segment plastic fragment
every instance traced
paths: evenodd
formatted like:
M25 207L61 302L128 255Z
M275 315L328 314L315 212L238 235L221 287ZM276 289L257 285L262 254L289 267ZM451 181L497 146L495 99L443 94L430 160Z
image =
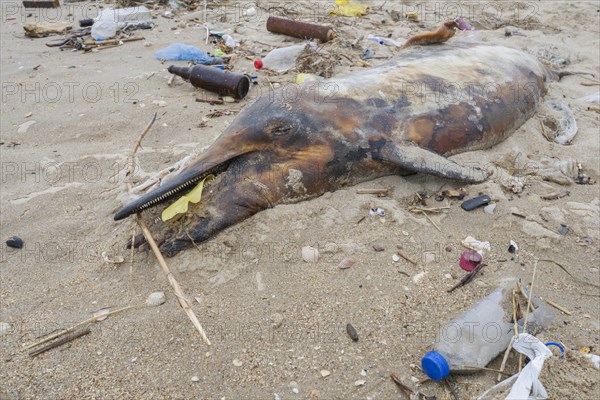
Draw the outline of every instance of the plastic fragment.
M176 215L188 212L188 205L190 202L196 204L201 200L205 182L214 178L214 175L208 175L195 186L188 194L183 196L176 201L168 207L164 209L161 215L162 222L165 222L171 219Z

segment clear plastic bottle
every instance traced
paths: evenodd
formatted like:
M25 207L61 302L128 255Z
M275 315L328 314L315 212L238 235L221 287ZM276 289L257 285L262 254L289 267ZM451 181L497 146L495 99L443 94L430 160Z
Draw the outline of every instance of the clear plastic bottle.
M91 31L92 37L96 40L105 40L114 37L118 29L121 29L128 25L134 25L152 22L152 16L149 10L143 6L138 7L118 8L110 8L102 10L94 20Z
M431 379L440 380L448 376L450 372L464 373L473 372L484 367L493 359L507 348L515 334L514 325L511 321L512 309L512 303L508 296L510 290L500 287L480 300L472 307L448 323L441 326L438 335L438 340L433 351L426 354L422 359L422 367L424 371ZM528 318L528 331L532 332L547 328L552 323L552 314L550 310L541 304ZM522 319L518 325L522 326Z
M317 48L316 44L312 42L275 49L268 53L262 60L263 64L263 68L269 69L281 73L287 72L287 71L295 66L297 58L304 48L308 45L315 49Z

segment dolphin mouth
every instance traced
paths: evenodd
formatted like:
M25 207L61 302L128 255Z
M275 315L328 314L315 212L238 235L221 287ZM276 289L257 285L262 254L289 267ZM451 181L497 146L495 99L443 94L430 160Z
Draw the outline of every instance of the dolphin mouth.
M123 219L133 214L135 214L157 205L165 202L174 196L188 189L211 174L215 176L226 172L231 164L238 157L234 157L208 168L203 162L198 162L188 167L168 182L126 205L116 212L114 216L115 221Z

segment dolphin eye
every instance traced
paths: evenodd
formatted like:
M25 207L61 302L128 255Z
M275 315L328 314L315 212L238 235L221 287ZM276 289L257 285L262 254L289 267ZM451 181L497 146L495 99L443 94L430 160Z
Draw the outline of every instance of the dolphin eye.
M291 124L287 123L281 123L274 126L270 129L270 133L275 136L280 136L285 135L292 131L293 127Z

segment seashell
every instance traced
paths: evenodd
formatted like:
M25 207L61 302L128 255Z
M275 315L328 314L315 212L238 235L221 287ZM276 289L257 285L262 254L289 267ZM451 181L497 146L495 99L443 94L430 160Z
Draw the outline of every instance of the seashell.
M318 261L319 257L319 253L318 249L310 246L304 246L301 251L302 259L306 262L311 263L315 263Z
M112 310L109 308L103 308L105 309L101 309L93 313L93 317L97 320L95 321L101 321L107 318L109 316L104 316L104 315L109 313Z
M150 294L146 300L146 305L151 306L156 306L164 304L166 301L165 293L163 292L154 292Z
M124 262L124 257L120 255L118 255L112 258L105 252L104 252L101 254L104 261L104 262L114 264L119 264Z
M344 259L340 262L339 267L341 269L347 269L351 267L356 263L356 259L352 257L349 257Z

